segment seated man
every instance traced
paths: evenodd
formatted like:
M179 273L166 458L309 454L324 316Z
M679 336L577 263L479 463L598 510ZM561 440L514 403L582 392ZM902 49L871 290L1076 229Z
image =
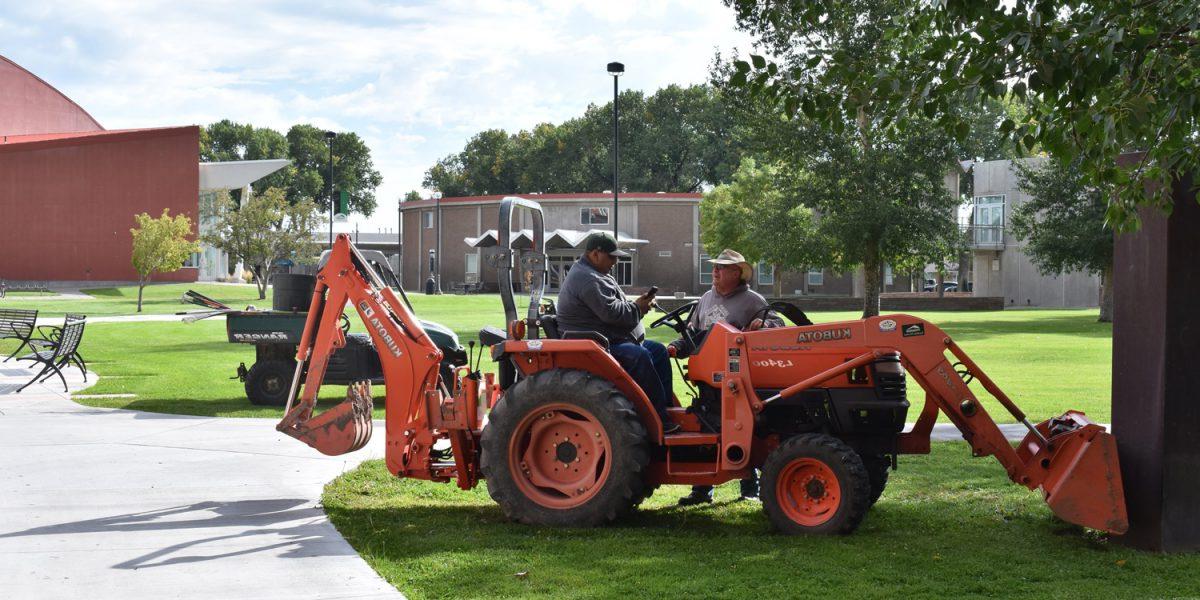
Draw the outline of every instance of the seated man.
M747 287L754 271L741 254L726 248L716 257L711 259L713 287L702 295L688 323L688 329L698 344L716 322L724 322L739 329L752 331L765 327L779 327L785 324L776 316L767 316L765 320L758 316L768 304L764 297ZM690 495L680 499L679 504L683 506L712 502L713 486L694 486ZM741 481L741 497L747 499L758 498L758 485L757 476L752 476ZM686 357L695 351L684 337L670 343L670 356Z
M652 341L643 341L644 335L641 319L649 310L654 296L644 295L633 301L628 301L610 271L625 253L619 250L612 235L598 232L588 236L585 241L585 253L571 267L560 289L557 305L557 321L561 331L597 331L608 338L612 355L644 391L662 420L665 433L673 433L681 427L667 418L667 410L671 396L671 369L665 345Z

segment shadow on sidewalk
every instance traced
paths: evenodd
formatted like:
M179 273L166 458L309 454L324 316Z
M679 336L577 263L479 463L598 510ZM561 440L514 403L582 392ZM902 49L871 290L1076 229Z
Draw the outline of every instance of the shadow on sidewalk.
M348 555L355 554L325 519L323 511L305 499L251 500L224 502L205 501L194 504L32 528L21 531L0 534L0 538L118 532L129 533L211 528L243 527L239 532L187 540L114 565L117 569L136 569L206 561L279 549L287 549L280 557ZM249 540L262 535L265 543L261 546L229 548L229 540ZM203 545L216 542L212 552L203 552Z

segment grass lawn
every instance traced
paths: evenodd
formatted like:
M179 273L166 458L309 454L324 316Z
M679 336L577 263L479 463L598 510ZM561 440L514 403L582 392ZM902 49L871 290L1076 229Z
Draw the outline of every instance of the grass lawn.
M60 317L67 312L80 312L93 317L104 316L137 315L137 286L87 289L81 291L91 296L91 299L44 300L18 292L10 292L8 297L0 300L0 308L15 308L38 309L40 317ZM143 314L169 314L189 310L201 310L198 306L181 304L178 299L186 290L191 289L224 302L236 308L242 308L248 304L269 308L271 304L269 289L266 300L258 300L255 285L227 285L199 283L151 285L145 288L143 296Z
M1101 423L1110 419L1111 355L1111 325L1096 323L1096 310L1011 310L991 312L932 312L919 315L943 327L1033 419L1044 419L1070 408L1082 410ZM253 345L227 343L223 319L215 318L190 324L175 322L92 323L87 326L82 350L92 369L101 375L101 381L84 395L134 394L133 398L82 398L78 401L91 405L173 413L221 416L278 416L280 409L251 406L244 397L243 385L232 377L239 362L254 364ZM501 325L503 318L498 295L432 297L416 294L410 296L419 317L447 325L456 331L465 345L485 325ZM199 285L158 285L147 289L147 313L169 314L190 308L176 302L184 290L192 288L234 306L270 304L258 301L253 286ZM45 302L50 308L22 299L21 304L55 312L80 311L91 315L130 314L129 293L136 297L136 288L112 288L95 292L97 300ZM857 318L857 313L812 313L811 318L817 323ZM924 400L918 387L910 380L913 419ZM998 403L984 403L999 421L1011 421ZM662 328L648 331L651 338L667 342L674 333ZM339 400L345 390L327 385L321 396ZM682 397L687 390L676 375L676 393ZM377 390L377 416L382 416L382 390ZM490 360L484 359L484 368L495 369ZM364 331L355 318L354 331ZM0 307L18 304L6 299Z
M1009 482L995 459L972 459L964 443L940 443L929 456L904 456L884 495L855 534L847 537L785 537L771 533L758 503L735 502L736 482L719 487L715 505L682 509L674 506L686 487L662 488L638 513L614 526L594 529L547 529L508 523L482 484L466 493L452 485L395 479L379 461L370 462L327 485L322 503L335 525L373 568L410 598L478 598L528 596L602 598L698 598L721 597L754 598L834 597L847 598L998 597L1162 598L1195 596L1200 586L1200 555L1161 555L1137 552L1110 543L1102 536L1056 520L1037 494Z

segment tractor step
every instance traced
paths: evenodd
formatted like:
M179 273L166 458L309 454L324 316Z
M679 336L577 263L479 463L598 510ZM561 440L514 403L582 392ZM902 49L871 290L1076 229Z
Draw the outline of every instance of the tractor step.
M719 434L713 433L679 433L665 436L665 446L691 446L714 445L718 444L719 440Z

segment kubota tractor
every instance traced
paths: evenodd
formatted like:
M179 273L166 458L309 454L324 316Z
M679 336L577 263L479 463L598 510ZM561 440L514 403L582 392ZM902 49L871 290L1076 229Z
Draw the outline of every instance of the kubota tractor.
M366 383L350 387L347 401L315 417L312 410L331 352L346 342L338 321L346 302L359 312L379 352L386 386L386 464L396 476L456 483L466 490L485 478L490 494L510 518L537 525L592 526L618 519L663 484L720 484L762 469L762 505L771 523L781 532L834 534L853 532L883 490L898 455L929 453L931 429L940 411L960 430L976 456L995 456L1015 483L1041 490L1052 511L1067 522L1116 533L1127 531L1127 519L1114 437L1075 410L1034 426L951 338L933 324L908 314L811 325L798 309L776 306L797 325L744 333L720 323L709 332L687 364L687 379L696 391L692 409L677 406L667 412L683 430L668 436L645 394L607 351L607 340L594 332L560 331L541 295L545 276L544 231L541 207L530 200L507 198L501 202L498 270L507 327L483 329L479 337L498 365L498 377L482 376L477 361L458 367L449 381L438 373L442 354L405 304L377 276L344 234L338 237L328 263L320 270L300 345L286 411L278 429L329 455L360 449L370 437L372 401ZM967 383L973 378L1030 432L1014 449ZM514 210L526 209L534 247L518 256L509 243ZM904 431L908 407L906 373L925 390L924 405L910 431ZM527 317L519 319L512 284L514 268L531 287ZM654 322L683 332L685 305ZM295 399L307 366L302 394Z

